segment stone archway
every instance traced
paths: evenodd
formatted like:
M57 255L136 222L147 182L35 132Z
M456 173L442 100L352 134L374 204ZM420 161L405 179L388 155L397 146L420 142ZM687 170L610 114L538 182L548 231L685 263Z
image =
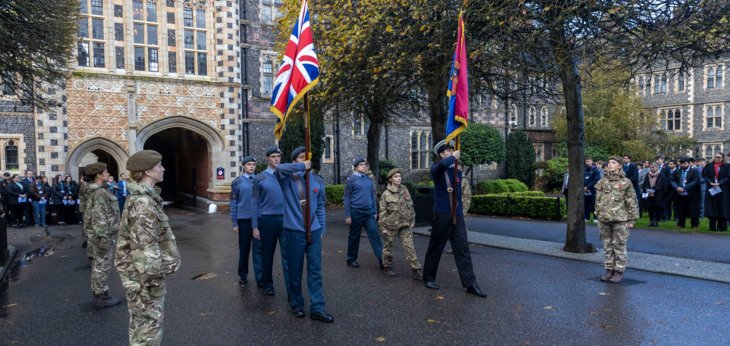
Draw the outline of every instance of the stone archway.
M138 150L147 149L158 150L163 156L163 165L166 169L165 179L162 183L163 199L167 200L192 201L193 195L211 200L217 200L220 193L220 189L231 182L227 179L223 180L216 179L215 168L224 166L224 147L223 140L217 131L212 127L200 121L186 117L176 116L162 119L149 124L140 130L136 135L135 146Z
M66 165L67 170L75 180L78 178L79 167L89 163L84 161L84 157L88 161L90 156L102 157L101 161L113 159L116 162L107 162L110 166L119 168L119 172L126 171L121 167L124 167L128 158L127 151L117 144L107 139L99 137L95 137L84 142L77 146L69 155Z

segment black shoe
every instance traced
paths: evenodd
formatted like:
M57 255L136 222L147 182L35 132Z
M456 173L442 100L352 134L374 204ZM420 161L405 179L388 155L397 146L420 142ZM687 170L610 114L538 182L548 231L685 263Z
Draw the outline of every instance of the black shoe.
M299 308L295 309L293 309L292 312L293 315L298 318L302 318L305 317L305 313L304 313L303 309Z
M242 277L239 277L239 281L238 281L240 286L245 287L246 287L248 283L246 278Z
M85 240L82 244L82 248L85 248L83 249L87 248L88 244L87 240L86 242Z
M329 323L334 322L334 320L333 316L324 311L320 311L322 312L310 312L310 319L315 320L322 322L325 322Z
M261 281L257 281L257 283L256 283L258 288L263 288L263 283Z
M424 283L427 288L429 289L438 290L439 288L439 286L433 281L425 281Z
M349 267L358 268L360 267L359 263L357 261L353 261L351 262L347 262L347 264Z
M272 287L262 287L262 293L265 295L270 296L274 296L275 294L274 288Z
M467 287L467 293L479 297L484 297L488 296L483 292L477 284L472 284L471 286Z

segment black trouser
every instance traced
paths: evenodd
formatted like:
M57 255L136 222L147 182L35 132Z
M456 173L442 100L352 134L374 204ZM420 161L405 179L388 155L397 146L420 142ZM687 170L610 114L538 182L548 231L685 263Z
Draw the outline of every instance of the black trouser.
M584 214L584 219L586 220L590 220L591 214L592 213L594 213L595 209L595 194L592 194L588 196L584 196L585 203Z
M710 216L708 216L709 222L709 227L711 231L719 231L723 232L727 231L727 224L728 222L726 218Z
M25 207L26 203L22 202L24 203L10 204L9 203L10 212L14 222L12 222L13 225L17 227L23 225L23 221L24 213L26 208Z
M660 220L664 215L664 210L662 206L655 200L651 201L651 204L648 199L647 202L647 207L649 215L650 221L657 222L661 221ZM656 198L654 197L650 197L650 199L652 198Z
M664 218L668 220L672 220L672 211L674 211L676 217L676 208L673 207L673 202L675 198L672 194L672 196L667 196L664 202L664 207L663 214Z
M239 251L238 274L242 279L247 280L249 254L251 254L255 281L258 283L261 282L261 256L260 241L252 237L251 219L238 219L237 222L239 229L238 237Z
M287 293L290 293L288 275L287 260L283 230L283 215L261 215L258 220L259 224L261 256L261 280L263 287L269 288L273 288L273 269L274 257L277 245L277 241L281 243L280 252L282 263L282 275L287 289Z
M423 280L434 282L442 254L447 241L450 241L454 257L458 271L463 287L468 287L476 283L467 237L465 222L463 216L458 216L456 225L452 224L451 213L433 212L431 219L432 227L431 234L423 268Z
M26 226L30 225L33 220L33 214L32 209L33 211L32 203L30 202L24 202L26 203L21 203L19 204L24 204L23 215L25 219L21 225Z
M677 224L680 227L685 227L687 217L691 218L691 226L695 227L699 226L699 217L691 217L692 211L696 206L692 206L693 202L689 196L675 196L675 203L676 211L678 219Z

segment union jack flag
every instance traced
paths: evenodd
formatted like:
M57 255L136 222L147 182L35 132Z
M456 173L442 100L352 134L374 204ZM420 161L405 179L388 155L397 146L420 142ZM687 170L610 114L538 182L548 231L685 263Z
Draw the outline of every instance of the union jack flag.
M310 17L306 0L303 0L299 15L293 29L285 51L282 64L277 73L272 93L272 97L270 110L279 118L274 129L275 138L280 139L284 130L287 116L301 98L313 87L317 84L319 75L318 59L314 50L313 37L310 25Z

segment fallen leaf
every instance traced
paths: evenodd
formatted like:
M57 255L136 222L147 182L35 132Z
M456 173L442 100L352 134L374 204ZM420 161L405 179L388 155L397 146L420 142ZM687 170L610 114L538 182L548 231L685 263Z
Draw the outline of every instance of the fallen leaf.
M379 342L383 342L387 339L386 338L382 336L379 336L374 339Z
M339 253L343 253L343 251L341 250L336 251Z
M439 323L439 321L438 320L430 319L425 320L429 323Z
M437 295L436 300L444 300L444 297L442 296L438 296Z
M547 310L554 310L554 307L552 306L545 306L544 309Z
M204 313L200 313L200 316L204 316L203 317L207 315L211 315L214 313L212 312L206 312Z
M4 308L13 307L18 305L17 303L14 303L6 305L5 304Z
M601 324L600 327L604 329L612 329L613 327L612 325L606 324Z
M609 294L604 292L600 292L599 295L606 296L610 295Z
M269 311L268 313L266 314L271 315L275 314L276 311L274 310Z
M217 274L215 273L204 273L196 275L190 278L193 280L206 280L211 279L217 277Z

